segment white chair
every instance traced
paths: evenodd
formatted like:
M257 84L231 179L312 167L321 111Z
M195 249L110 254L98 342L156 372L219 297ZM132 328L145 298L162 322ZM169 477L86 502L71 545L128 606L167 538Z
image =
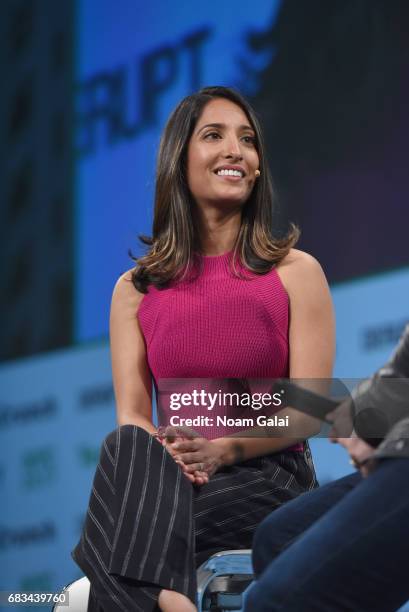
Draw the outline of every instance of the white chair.
M88 578L82 577L63 588L62 594L68 594L68 605L60 603L55 604L51 611L56 612L87 612L90 584Z
M213 555L197 569L197 581L198 585L197 596L198 612L206 612L211 610L228 611L240 611L242 607L242 594L253 579L253 573L251 561L251 550L231 550L217 553ZM53 608L53 612L87 612L90 584L87 578L83 577L71 583L64 588L62 593L68 594L68 605L56 604Z

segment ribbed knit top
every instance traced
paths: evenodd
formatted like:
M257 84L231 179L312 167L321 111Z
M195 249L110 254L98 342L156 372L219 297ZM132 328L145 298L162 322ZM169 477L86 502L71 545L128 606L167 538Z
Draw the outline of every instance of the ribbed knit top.
M275 269L263 275L257 275L239 265L247 278L243 279L234 275L230 268L231 252L216 256L198 256L195 268L199 273L182 281L171 283L166 289L158 289L151 285L140 303L137 316L145 339L148 363L156 385L163 379L207 379L244 378L257 379L283 377L288 377L288 328L289 298ZM209 439L224 436L227 432L216 425L212 427L193 427ZM159 421L165 424L169 421L168 417L175 413L159 407ZM199 414L191 408L184 408L184 416ZM230 408L230 416L238 416L233 412L234 408Z

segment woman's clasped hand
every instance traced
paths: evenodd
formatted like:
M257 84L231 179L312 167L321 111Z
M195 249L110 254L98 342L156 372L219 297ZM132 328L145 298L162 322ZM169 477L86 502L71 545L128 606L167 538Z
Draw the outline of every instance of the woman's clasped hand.
M160 428L157 437L172 456L177 464L179 464L189 481L196 485L202 485L207 483L210 476L216 472L223 464L223 450L216 444L199 435L193 430L187 427L176 427L169 426L164 428Z

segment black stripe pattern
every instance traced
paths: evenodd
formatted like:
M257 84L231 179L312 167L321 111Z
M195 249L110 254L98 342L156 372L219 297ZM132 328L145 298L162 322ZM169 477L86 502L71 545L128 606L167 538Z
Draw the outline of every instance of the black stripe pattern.
M300 494L317 486L314 469L307 443L304 453L285 451L247 461L221 470L211 477L208 484L198 487L192 486L166 449L143 429L132 425L124 425L110 433L102 444L81 539L71 555L91 582L88 612L117 612L121 610L148 612L158 610L157 601L161 589L171 589L184 594L196 603L196 568L212 554L221 550L250 548L256 527L271 511Z

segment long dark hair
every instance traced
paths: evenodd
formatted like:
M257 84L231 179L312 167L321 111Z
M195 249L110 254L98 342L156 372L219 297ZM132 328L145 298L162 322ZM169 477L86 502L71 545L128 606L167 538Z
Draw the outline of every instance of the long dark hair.
M140 240L150 247L146 255L135 259L137 265L131 276L135 287L145 293L150 283L159 288L166 286L169 281L181 277L194 261L194 254L200 244L192 215L192 196L189 189L186 176L188 144L194 129L207 103L216 98L224 98L238 105L246 115L256 135L256 147L259 157L260 176L256 181L251 194L242 211L242 218L232 257L232 272L239 275L233 263L239 260L245 268L259 274L266 273L285 256L298 240L299 230L293 225L285 238L274 238L272 227L272 217L274 197L271 177L266 157L261 129L255 113L247 101L234 89L216 86L203 88L198 92L183 99L170 116L161 139L157 164L154 215L152 237L140 236Z

